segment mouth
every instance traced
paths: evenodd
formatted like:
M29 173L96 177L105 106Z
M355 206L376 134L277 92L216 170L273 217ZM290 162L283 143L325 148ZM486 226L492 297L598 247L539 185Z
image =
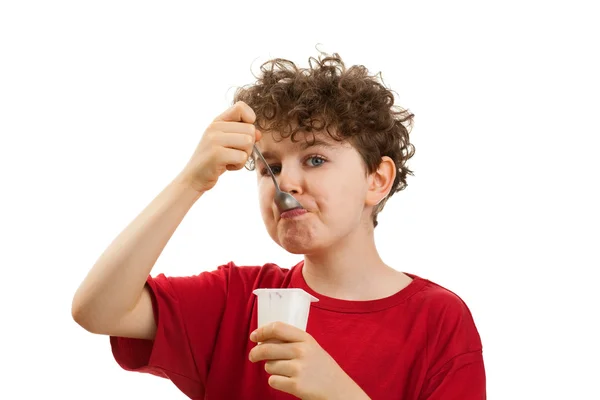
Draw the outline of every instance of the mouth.
M294 209L286 211L281 213L280 216L283 219L288 219L296 217L303 215L308 212L307 211L307 210L303 208L294 208Z

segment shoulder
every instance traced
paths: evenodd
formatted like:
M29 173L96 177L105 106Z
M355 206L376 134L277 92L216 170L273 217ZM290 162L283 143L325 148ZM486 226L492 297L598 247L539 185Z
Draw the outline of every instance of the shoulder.
M420 303L420 307L426 319L428 338L430 345L447 346L452 342L457 347L457 351L468 352L481 350L482 346L479 334L473 317L470 309L462 298L454 292L432 281L425 280L425 283L420 291L414 297L413 301Z
M291 272L291 268L283 268L274 263L266 263L262 265L238 265L232 261L231 261L226 264L220 265L215 272L228 277L229 281L232 283L237 280L245 282L250 282L254 285L266 285L271 286L279 284L287 278Z
M253 290L262 287L280 287L291 271L272 263L256 266L242 266L232 262L228 262L210 270L191 275L181 276L168 276L162 273L154 277L148 277L147 281L156 318L160 309L164 321L165 315L173 315L187 320L196 321L218 320L227 307L238 307L253 299Z
M472 314L465 301L456 293L436 283L426 280L422 289L418 294L416 300L420 302L425 329L426 347L426 356L428 367L427 379L432 388L439 387L449 391L453 382L462 382L459 374L452 378L453 371L464 371L460 374L469 374L467 378L474 389L485 383L485 377L483 365L483 348L481 339Z
M418 304L420 308L430 314L437 315L448 314L448 316L458 316L465 313L470 314L469 308L463 299L459 295L443 286L432 281L412 274L407 274L413 279L413 283L417 283L419 289L411 296L410 301Z
M187 276L167 276L163 273L159 274L155 277L149 277L147 282L153 291L161 290L170 291L174 291L178 293L187 292L197 292L199 288L209 288L227 293L229 290L242 289L250 289L254 287L276 287L282 284L290 275L293 268L283 268L273 263L266 263L262 265L239 265L232 261L230 261L210 270L200 272L196 274Z

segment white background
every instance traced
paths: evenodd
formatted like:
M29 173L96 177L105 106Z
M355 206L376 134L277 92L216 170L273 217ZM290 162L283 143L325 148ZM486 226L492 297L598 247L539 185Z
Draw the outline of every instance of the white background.
M303 66L320 50L339 53L350 64L363 64L375 73L382 70L385 83L399 94L397 102L416 114L412 138L417 151L409 166L416 171L405 191L395 195L381 215L375 238L385 261L396 268L428 278L458 293L470 306L484 343L489 399L598 399L598 300L595 270L599 267L598 110L600 103L599 25L590 1L503 2L409 1L352 3L319 1L171 2L141 1L14 1L0 3L0 246L1 368L0 399L64 398L92 399L185 398L168 380L121 370L113 360L107 337L91 335L73 322L70 311L72 297L82 279L108 244L183 167L210 120L230 104L235 87L253 82L251 71L272 56L291 59ZM288 268L299 259L283 252L266 236L258 210L254 174L245 170L225 174L216 187L194 206L164 251L152 273L195 274L232 260L241 265L275 262Z

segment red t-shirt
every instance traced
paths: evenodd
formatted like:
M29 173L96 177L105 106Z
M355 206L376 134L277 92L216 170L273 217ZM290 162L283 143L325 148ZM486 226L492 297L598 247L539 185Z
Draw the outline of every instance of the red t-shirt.
M295 287L303 289L320 300L312 303L306 330L337 362L341 367L372 399L433 400L481 400L486 398L485 376L481 341L469 309L460 298L448 290L430 281L411 275L413 281L405 288L392 296L370 301L347 301L322 296L308 287L301 272L303 261L289 270L270 263L263 266L239 267L232 263L221 266L216 270L189 277L166 277L162 274L147 280L152 293L154 311L157 322L155 341L110 337L114 358L126 370L150 373L170 379L182 392L192 399L222 400L227 399L291 399L295 397L269 387L264 362L253 363L248 360L249 352L256 344L249 340L250 333L257 328L257 300L252 291L257 288Z

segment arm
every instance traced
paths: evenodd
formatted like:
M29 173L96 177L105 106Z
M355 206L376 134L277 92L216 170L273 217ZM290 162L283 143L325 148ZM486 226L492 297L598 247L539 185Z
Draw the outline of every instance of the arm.
M99 258L77 290L72 303L72 314L75 321L87 330L94 333L145 339L154 339L156 327L149 290L145 286L145 282L154 264L186 214L202 193L193 189L181 181L174 180L120 233Z
M215 185L220 175L227 170L238 170L243 168L251 153L255 140L260 140L260 133L253 125L256 117L252 109L245 103L239 102L215 119L205 132L192 156L183 170L126 228L109 246L97 261L74 295L72 306L72 315L75 321L90 332L107 335L154 340L156 327L150 293L145 284L151 269L176 229L192 206L204 193Z

